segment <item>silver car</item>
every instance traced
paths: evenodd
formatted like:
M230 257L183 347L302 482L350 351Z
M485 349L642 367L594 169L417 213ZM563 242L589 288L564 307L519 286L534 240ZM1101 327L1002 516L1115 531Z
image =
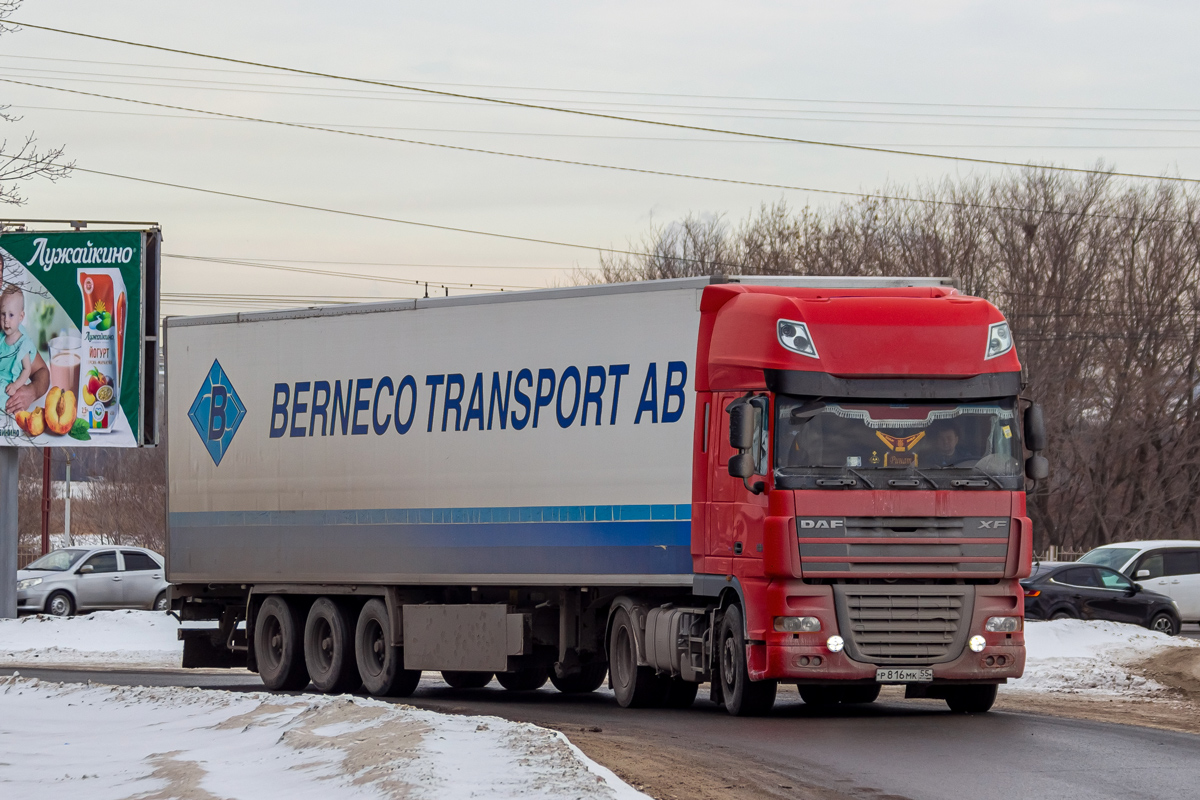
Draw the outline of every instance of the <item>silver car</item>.
M45 613L57 616L69 616L80 611L127 608L167 610L167 586L162 556L147 549L134 547L101 546L55 550L33 562L17 573L18 613Z

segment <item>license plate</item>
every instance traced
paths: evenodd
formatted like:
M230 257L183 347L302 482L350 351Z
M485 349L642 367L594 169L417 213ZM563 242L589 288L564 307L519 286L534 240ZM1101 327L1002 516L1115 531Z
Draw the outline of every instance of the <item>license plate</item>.
M880 683L909 683L932 682L933 678L933 669L900 668L898 669L877 669L876 681Z

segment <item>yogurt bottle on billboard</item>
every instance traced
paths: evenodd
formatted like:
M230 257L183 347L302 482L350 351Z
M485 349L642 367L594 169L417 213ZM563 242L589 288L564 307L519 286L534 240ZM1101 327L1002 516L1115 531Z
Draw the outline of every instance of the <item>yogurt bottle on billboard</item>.
M78 279L83 299L83 314L81 322L81 365L78 391L79 417L87 422L89 431L93 433L104 433L112 430L119 416L120 377L122 372L127 293L119 269L103 268L79 269Z

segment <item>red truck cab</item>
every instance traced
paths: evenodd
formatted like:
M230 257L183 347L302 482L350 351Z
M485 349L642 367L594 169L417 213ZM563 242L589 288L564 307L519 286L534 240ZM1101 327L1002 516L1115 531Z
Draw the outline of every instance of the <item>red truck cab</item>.
M1006 321L994 305L949 287L855 288L850 278L838 289L718 284L703 291L697 361L692 553L698 587L735 593L744 629L744 669L753 705L754 683L795 682L808 702L859 702L875 698L880 684L905 683L910 696L942 697L959 710L987 710L999 683L1022 674L1024 658L1022 577L1030 575L1032 531L1025 504L1026 455L1022 442L1021 369ZM715 641L714 652L740 643Z

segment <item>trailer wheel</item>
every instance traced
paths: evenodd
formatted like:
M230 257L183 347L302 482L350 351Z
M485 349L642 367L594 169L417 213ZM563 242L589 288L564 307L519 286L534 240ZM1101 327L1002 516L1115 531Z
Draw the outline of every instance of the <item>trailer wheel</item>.
M420 670L405 670L403 666L402 649L387 646L387 632L389 620L386 604L378 598L373 598L365 604L359 615L355 631L354 642L358 673L364 687L370 695L384 697L406 697L411 695L419 683L421 675Z
M361 684L354 651L351 621L341 607L328 597L321 597L315 601L310 609L304 631L304 650L305 660L312 682L318 690L327 693L343 693L355 691Z
M983 713L989 711L996 699L998 688L997 684L978 684L974 685L948 687L945 699L951 711L958 713Z
M638 665L636 651L636 630L627 609L621 608L614 613L609 645L609 675L611 686L621 707L645 708L662 705L666 689L651 667Z
M451 671L443 670L441 674L444 682L452 688L459 689L478 689L487 686L492 680L494 673L490 672L464 671Z
M254 645L259 674L265 686L271 691L296 691L304 688L309 682L309 674L304 660L302 648L303 634L298 618L290 604L281 596L270 596L262 603L255 621Z
M727 712L735 716L757 716L767 714L774 704L778 682L773 680L753 681L749 679L746 661L746 644L741 608L735 604L725 610L720 630L719 663L721 687Z
M496 673L496 677L501 686L510 691L532 691L538 689L546 683L548 678L548 670L543 667L535 667L512 672L502 672Z
M584 665L579 672L560 678L553 674L550 675L550 681L559 692L571 694L577 694L593 692L602 685L608 670L608 665L602 661Z

